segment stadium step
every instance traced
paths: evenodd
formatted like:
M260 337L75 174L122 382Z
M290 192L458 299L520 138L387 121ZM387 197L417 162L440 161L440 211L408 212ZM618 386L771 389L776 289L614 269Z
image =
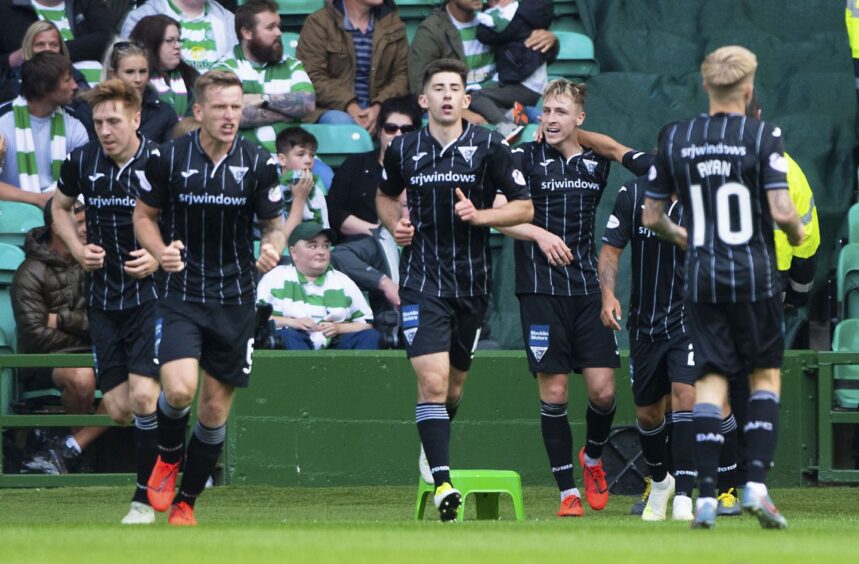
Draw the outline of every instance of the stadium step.
M463 521L466 503L469 495L473 495L476 505L476 516L478 520L497 520L499 516L500 494L503 493L511 496L516 520L524 520L525 518L521 478L517 472L508 470L450 470L451 481L455 488L461 492L462 498L462 503L457 516L457 521ZM428 502L433 494L435 486L420 479L418 487L415 519L419 521L423 518Z

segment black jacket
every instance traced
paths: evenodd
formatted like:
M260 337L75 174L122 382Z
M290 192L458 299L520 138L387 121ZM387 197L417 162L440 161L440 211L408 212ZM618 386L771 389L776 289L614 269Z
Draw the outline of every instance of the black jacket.
M379 156L378 149L370 152L351 156L346 159L336 171L328 194L326 198L330 226L341 236L340 229L345 219L350 215L371 223L378 223L379 219L376 211L375 202L376 193L382 178L382 168L378 160Z
M75 39L67 42L72 62L87 60L101 61L111 37L116 33L113 15L105 0L67 0L66 5L67 16ZM25 34L29 26L39 19L29 0L0 0L0 66L5 71L9 66L9 55L20 48Z
M496 57L496 66L501 84L521 83L545 62L551 62L557 57L560 47L557 42L546 55L525 47L524 42L535 29L548 29L553 20L553 0L530 0L525 2L520 2L514 17L503 31L499 33L483 25L477 26L477 39L486 45L493 46Z
M170 134L173 128L179 121L176 113L171 106L160 101L156 91L151 86L147 86L143 96L141 116L141 123L138 131L146 138L158 144L164 143L170 139Z

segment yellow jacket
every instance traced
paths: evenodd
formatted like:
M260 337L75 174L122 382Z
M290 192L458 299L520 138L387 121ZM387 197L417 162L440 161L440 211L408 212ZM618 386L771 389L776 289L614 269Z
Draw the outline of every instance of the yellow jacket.
M777 257L777 266L780 271L786 271L790 269L793 257L804 259L812 257L816 252L820 243L820 235L818 217L811 188L803 172L799 166L786 152L785 155L788 165L787 178L790 196L805 229L806 237L803 243L797 247L793 247L789 244L787 235L776 227L775 234L775 245Z
M846 24L849 40L851 47L853 59L859 59L859 0L846 0L846 5L845 14Z

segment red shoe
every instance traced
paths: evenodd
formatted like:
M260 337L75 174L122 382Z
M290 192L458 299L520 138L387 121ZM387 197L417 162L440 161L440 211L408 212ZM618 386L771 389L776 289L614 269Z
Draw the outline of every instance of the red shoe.
M596 466L590 466L585 463L584 454L584 446L579 453L579 459L583 474L583 479L585 486L585 496L591 508L595 510L601 510L606 506L608 499L608 489L605 477L605 473L601 460Z
M179 502L179 503L172 505L168 520L168 524L176 526L196 526L197 522L194 515L194 508L186 502Z
M170 508L175 494L175 486L179 471L179 463L170 464L163 461L159 454L147 484L147 495L149 503L156 511L163 512Z
M529 119L524 105L519 102L515 102L513 107L511 111L513 118L513 123L520 125L525 125L529 124Z
M573 494L571 494L563 498L561 502L560 508L557 514L558 517L580 517L584 515L583 507L580 498Z

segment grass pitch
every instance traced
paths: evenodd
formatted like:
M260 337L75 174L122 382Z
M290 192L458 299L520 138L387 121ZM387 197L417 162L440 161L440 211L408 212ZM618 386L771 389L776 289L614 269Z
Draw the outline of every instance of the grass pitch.
M584 519L555 519L558 501L555 488L535 487L525 489L526 522L514 522L509 501L502 496L502 521L444 524L433 521L413 522L415 488L409 487L301 488L221 487L206 491L197 505L198 528L169 528L162 514L154 527L124 527L118 524L128 507L129 488L73 488L0 491L0 562L7 564L24 562L145 563L344 562L541 562L739 562L855 562L859 551L858 512L859 488L776 489L772 495L791 526L787 531L762 530L753 517L722 518L714 531L689 530L683 522L647 523L627 514L634 498L613 496L604 512L587 511ZM465 518L473 517L473 504Z

